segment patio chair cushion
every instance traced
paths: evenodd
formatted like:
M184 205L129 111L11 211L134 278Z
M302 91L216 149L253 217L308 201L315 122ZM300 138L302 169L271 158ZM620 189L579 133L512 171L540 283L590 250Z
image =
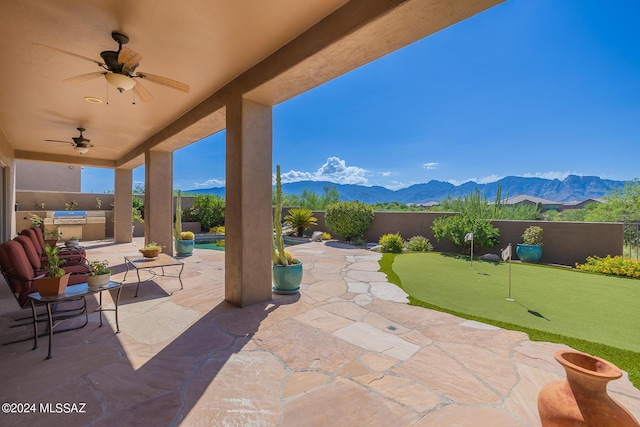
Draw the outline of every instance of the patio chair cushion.
M46 273L47 260L43 263L36 252L36 250L30 238L20 234L13 239L17 241L22 245L26 255L32 266L36 275L39 274ZM81 263L68 263L65 259L65 263L60 266L67 273L73 273L69 280L70 285L82 283L86 282L85 276L90 272L88 265ZM84 275L81 278L76 276L80 274Z
M6 281L21 307L25 307L28 302L28 295L37 291L34 281L35 277L42 277L43 275L37 276L34 272L33 268L27 257L21 244L15 240L11 240L0 244L0 267L4 276Z
M45 245L44 236L41 229L38 227L30 227L32 228L25 229L20 232L21 235L24 235L30 238L38 254L43 262L45 262L47 258L44 252ZM81 263L85 263L86 259L86 251L81 248L62 248L59 253L59 257L66 260L66 265Z
M34 268L34 262L37 266L39 260L32 245L30 240L24 236L23 238L5 242L0 245L0 267L5 278L13 293L21 307L25 307L28 302L28 295L37 291L35 280L45 276L46 270ZM75 264L67 266L62 266L66 273L71 273L69 280L69 285L84 283L86 282L86 275L89 271L88 266L81 264ZM26 252L32 252L30 257Z

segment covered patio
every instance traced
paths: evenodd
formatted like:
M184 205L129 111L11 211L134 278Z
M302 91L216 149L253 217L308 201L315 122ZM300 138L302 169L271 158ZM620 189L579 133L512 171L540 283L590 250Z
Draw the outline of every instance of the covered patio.
M1 414L3 426L64 424L69 426L158 425L326 426L331 425L540 426L535 399L542 385L563 378L565 373L552 354L564 345L530 341L525 334L496 328L434 311L407 305L405 294L377 271L379 254L334 243L308 243L289 248L304 264L303 287L299 295L277 296L272 300L240 309L224 301L225 252L196 249L193 256L184 259L184 290L167 295L180 287L177 279L159 278L141 284L139 297L134 299L135 275L128 275L120 301L120 334L115 335L114 313L107 313L107 325L98 329L98 313L93 313L86 328L54 335L53 358L45 361L47 337L32 351L32 341L0 346L0 377L4 380L0 392L1 402L51 403L84 403L84 413L56 414ZM124 278L123 256L135 255L144 242L140 237L130 243L86 242L89 259L109 259L116 281ZM3 284L0 296L0 336L6 339L29 336L30 327L10 329L15 317L30 314L20 309ZM625 377L610 383L609 393L640 419L640 392Z
M226 129L226 164L225 168L227 251L225 266L225 299L235 305L246 306L271 300L272 107L497 4L502 0L329 0L299 1L281 0L236 2L195 0L186 5L168 0L126 2L109 0L97 3L80 0L66 0L53 3L36 0L3 3L0 12L0 50L8 60L0 69L0 185L1 193L0 240L10 240L15 234L15 160L57 163L114 169L115 198L114 241L124 243L132 241L132 169L145 165L145 241L161 244L172 254L173 151ZM90 146L72 139L79 138L76 128L83 129Z

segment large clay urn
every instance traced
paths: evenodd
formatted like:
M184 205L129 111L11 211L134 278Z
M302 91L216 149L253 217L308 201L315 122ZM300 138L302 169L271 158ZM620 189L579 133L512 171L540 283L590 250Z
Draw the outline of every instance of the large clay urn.
M559 350L554 355L555 359L565 368L567 380L549 383L542 388L538 396L538 410L543 427L638 427L638 423L631 413L608 396L606 389L608 381L620 378L622 374L621 370L611 363L603 359L573 350Z

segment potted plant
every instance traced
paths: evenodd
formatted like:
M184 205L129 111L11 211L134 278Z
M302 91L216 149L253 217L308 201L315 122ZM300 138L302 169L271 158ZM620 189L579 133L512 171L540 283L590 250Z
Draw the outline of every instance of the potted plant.
M189 231L185 232L182 232L182 220L181 197L181 190L178 190L176 198L175 219L174 240L176 255L179 256L184 257L192 255L195 244L195 237L194 233Z
M66 260L60 260L59 256L60 248L56 246L45 244L45 254L47 257L47 264L44 266L47 272L46 277L35 280L36 287L41 296L45 297L50 296L56 296L64 293L69 280L70 273L67 273L60 267Z
M302 279L303 269L302 263L298 260L293 258L291 254L284 250L284 242L282 230L281 216L282 204L282 188L280 174L280 166L276 166L276 204L274 212L274 241L272 247L273 279L274 283L273 292L279 294L291 294L299 291Z
M32 226L32 227L41 228L41 230L44 226L44 222L43 218L36 214L29 214L29 220Z
M45 243L49 244L50 246L54 246L56 245L59 238L59 228L60 227L56 226L55 227L49 230L44 230L44 235Z
M145 258L154 258L158 257L162 250L162 246L159 245L155 242L150 242L143 248L139 250Z
M75 236L71 236L70 238L66 239L65 240L65 246L68 248L74 248L78 246L79 244L79 238Z
M95 260L89 262L88 266L90 271L87 276L86 280L89 288L96 288L104 286L109 282L112 271L108 267L108 260Z
M518 244L516 248L516 252L519 259L524 262L530 262L535 263L539 261L542 255L542 241L543 229L538 226L531 226L526 228L522 236L523 240L523 244Z

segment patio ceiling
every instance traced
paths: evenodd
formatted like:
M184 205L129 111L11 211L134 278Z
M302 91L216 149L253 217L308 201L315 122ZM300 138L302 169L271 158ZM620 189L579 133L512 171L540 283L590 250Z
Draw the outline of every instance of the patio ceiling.
M274 105L500 2L502 0L412 0L274 0L264 1L192 0L186 3L169 0L104 1L62 0L51 2L36 0L16 0L0 5L0 51L4 60L0 72L0 131L13 150L15 159L63 162L97 166L132 168L143 164L145 149L172 151L225 128L224 105L229 96L242 93L259 102ZM132 90L120 94L101 77L75 84L62 82L66 78L103 70L94 63L35 45L44 44L100 61L100 51L118 49L111 35L112 31L122 32L130 38L127 47L142 55L138 71L153 73L186 83L191 91L185 93L144 80L144 85L155 99L151 102L133 101ZM75 127L86 127L84 135L96 146L83 156L72 149L71 138L79 135ZM85 102L84 97L95 97L104 101L101 105ZM69 141L69 144L49 142L45 139Z

